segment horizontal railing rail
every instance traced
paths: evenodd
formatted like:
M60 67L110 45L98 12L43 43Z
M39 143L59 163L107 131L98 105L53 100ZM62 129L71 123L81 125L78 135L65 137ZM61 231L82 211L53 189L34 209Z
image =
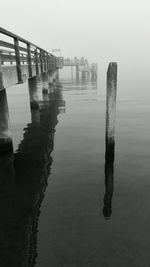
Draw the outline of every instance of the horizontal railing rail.
M4 65L8 65L8 62L11 66L15 63L17 72L18 79L18 83L24 82L22 80L22 65L27 64L28 66L29 78L33 76L33 71L32 67L34 66L36 70L36 75L46 71L56 69L62 67L60 63L60 59L45 50L34 44L17 35L14 34L0 27L0 34L2 34L2 38L0 38L0 64L3 68ZM13 39L10 42L4 40L4 35Z

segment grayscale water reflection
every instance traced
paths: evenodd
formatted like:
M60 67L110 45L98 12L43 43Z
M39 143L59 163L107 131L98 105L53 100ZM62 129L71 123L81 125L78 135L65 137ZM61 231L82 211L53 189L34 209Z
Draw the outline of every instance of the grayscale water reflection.
M150 198L149 163L149 138L150 127L147 118L150 113L150 108L145 99L118 98L117 107L117 115L115 141L115 148L113 156L109 161L105 154L105 97L98 86L91 84L77 84L64 81L62 92L59 90L57 94L50 97L51 101L43 101L41 95L40 102L41 108L39 113L30 114L30 110L26 85L22 85L22 91L17 88L15 90L17 97L15 98L9 88L8 97L14 145L16 151L14 155L8 155L9 159L1 159L1 190L0 194L1 202L0 235L1 235L0 248L1 265L6 266L67 267L75 267L120 266L147 267L150 260L149 248L150 244L150 226L149 222L150 218L149 204ZM109 215L104 212L104 203L108 203ZM107 193L109 201L103 202ZM110 219L105 221L104 216ZM17 92L22 92L20 96Z

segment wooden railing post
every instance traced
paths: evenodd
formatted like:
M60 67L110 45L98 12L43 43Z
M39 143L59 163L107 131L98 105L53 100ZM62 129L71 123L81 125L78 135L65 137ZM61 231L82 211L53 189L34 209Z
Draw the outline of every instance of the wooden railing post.
M2 66L1 68L2 63L1 56L0 54L0 90L4 89L3 75L2 70Z
M43 54L41 49L40 52L40 59L41 69L41 73L43 73Z
M38 60L38 58L37 49L35 49L35 61L36 71L36 75L39 75Z
M30 48L31 48L30 44L27 44L27 56L28 64L29 78L33 77L32 76L32 66L31 53Z
M19 44L19 42L17 38L14 38L14 43L15 51L16 63L17 73L18 79L18 83L23 83L22 76L21 62L20 59Z
M46 53L44 51L44 69L45 73L47 70L46 57Z

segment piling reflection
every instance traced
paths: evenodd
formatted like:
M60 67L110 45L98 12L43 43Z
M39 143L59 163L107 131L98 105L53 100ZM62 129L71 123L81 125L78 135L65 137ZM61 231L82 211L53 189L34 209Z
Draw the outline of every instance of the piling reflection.
M105 160L105 190L104 201L103 214L105 218L107 220L111 218L112 210L112 200L114 188L114 166L115 148L115 142L109 142L106 138L106 143Z
M44 196L47 185L48 178L50 174L52 162L53 160L51 154L54 148L54 144L55 128L58 121L57 117L59 113L59 106L61 106L62 96L60 90L54 92L53 97L49 102L40 101L40 110L32 110L32 122L28 124L24 131L24 137L20 144L16 153L12 153L4 157L0 157L0 211L1 209L0 218L0 266L30 267L35 266L37 254L37 242L38 222L40 213L40 209Z

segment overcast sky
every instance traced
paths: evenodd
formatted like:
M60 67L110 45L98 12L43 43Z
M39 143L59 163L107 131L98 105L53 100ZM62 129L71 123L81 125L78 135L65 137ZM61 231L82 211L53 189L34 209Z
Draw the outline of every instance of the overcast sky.
M1 17L0 15L1 26L17 34L34 43L51 52L52 48L60 48L63 56L73 57L76 56L80 57L84 56L88 58L90 62L98 62L100 83L103 89L105 88L105 79L107 66L110 61L117 61L119 72L118 78L120 85L120 91L129 92L136 90L140 93L146 90L145 96L149 93L150 81L150 0L23 0L1 0ZM142 72L142 79L140 77Z
M52 48L61 48L63 56L86 56L92 60L116 60L132 60L145 56L150 50L150 0L23 0L6 0L1 2L1 17L0 15L1 26L37 44L46 49L51 51Z

